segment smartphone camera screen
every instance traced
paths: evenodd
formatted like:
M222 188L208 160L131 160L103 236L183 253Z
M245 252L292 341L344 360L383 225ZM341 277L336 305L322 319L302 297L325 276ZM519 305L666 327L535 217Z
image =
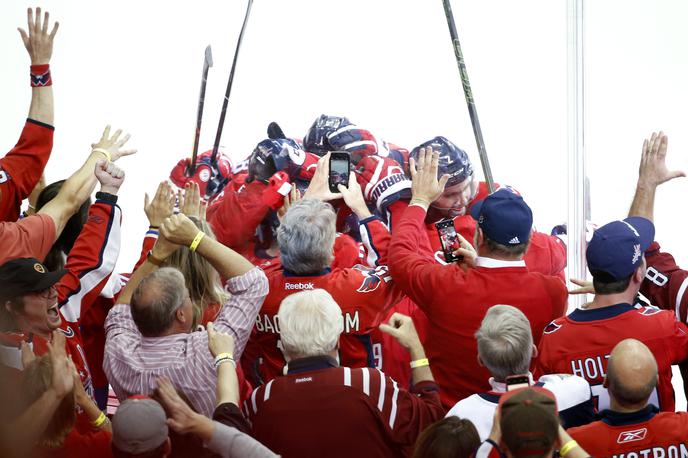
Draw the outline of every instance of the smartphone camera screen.
M455 256L454 252L460 248L460 242L454 225L453 220L445 220L435 224L439 236L445 259L448 262L454 262L460 260L460 257Z
M338 185L341 184L346 187L348 187L350 169L348 153L332 153L330 160L329 185L331 192L338 192Z

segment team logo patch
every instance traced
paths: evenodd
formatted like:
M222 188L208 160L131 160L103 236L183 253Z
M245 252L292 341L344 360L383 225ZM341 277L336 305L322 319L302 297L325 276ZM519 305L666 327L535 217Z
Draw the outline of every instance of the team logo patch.
M35 271L39 272L39 273L43 274L45 273L45 269L43 265L39 263L35 263L33 267Z
M546 334L550 334L555 332L561 328L561 325L559 325L555 322L554 321L547 325L543 332Z
M75 334L71 327L67 325L67 329L58 329L66 336L64 337L70 338L74 336Z
M201 181L206 182L210 179L210 170L209 170L205 168L200 172L199 177Z
M370 292L376 291L383 279L383 276L386 272L386 268L381 266L375 269L365 267L365 266L358 265L354 267L354 268L360 271L363 275L363 280L360 286L358 287L357 292L365 293Z
M635 441L639 441L644 439L647 433L647 428L640 429L629 431L625 431L620 434L617 439L617 443L622 444Z
M647 307L643 307L641 314L642 315L646 316L650 316L658 313L662 310L658 308L653 306L649 306Z
M635 244L634 247L634 252L632 260L633 265L634 264L639 260L642 255L640 248L640 244Z

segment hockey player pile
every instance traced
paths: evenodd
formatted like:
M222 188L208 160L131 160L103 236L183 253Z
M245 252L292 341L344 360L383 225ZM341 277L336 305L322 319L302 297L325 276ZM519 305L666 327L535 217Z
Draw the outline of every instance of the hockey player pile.
M566 287L566 226L557 226L551 234L533 231L533 213L519 191L498 183L493 191L477 179L469 155L447 138L439 135L409 149L389 143L343 116L320 115L300 138L289 138L275 122L243 163L233 163L222 150L180 160L152 197L145 195L145 211L150 227L140 240L122 240L118 196L125 178L121 162L136 163L135 150L125 149L129 137L107 127L82 166L67 179L47 185L39 180L52 151L53 126L52 80L49 65L57 25L50 27L48 14L29 10L28 31L20 31L31 60L32 104L19 142L0 162L0 395L3 407L0 435L1 456L453 457L457 456L572 457L688 457L688 413L676 411L671 365L678 365L688 382L687 273L656 242L653 218L655 191L660 184L686 175L666 168L667 135L655 132L642 143L637 184L627 219L600 224L588 239L586 256L593 282L571 280L579 286L569 293ZM140 259L130 272L113 272L119 251L142 246ZM568 295L590 293L591 301L567 315ZM29 209L20 216L20 205L28 198Z

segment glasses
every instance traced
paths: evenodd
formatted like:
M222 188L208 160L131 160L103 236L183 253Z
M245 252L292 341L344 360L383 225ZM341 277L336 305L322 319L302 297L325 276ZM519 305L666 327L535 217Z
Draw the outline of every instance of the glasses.
M32 293L46 299L51 297L56 289L57 288L53 285L43 290Z

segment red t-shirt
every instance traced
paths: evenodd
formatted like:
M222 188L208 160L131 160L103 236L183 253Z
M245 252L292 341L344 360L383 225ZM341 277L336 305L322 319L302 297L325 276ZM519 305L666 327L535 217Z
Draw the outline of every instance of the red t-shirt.
M25 257L32 257L42 261L51 249L56 239L55 230L55 225L52 217L44 214L37 214L22 219L16 222L0 222L0 265L10 260Z
M0 221L16 221L19 216L20 207L22 200L28 197L38 182L49 159L53 144L53 137L54 127L28 118L17 145L5 156L0 161Z

